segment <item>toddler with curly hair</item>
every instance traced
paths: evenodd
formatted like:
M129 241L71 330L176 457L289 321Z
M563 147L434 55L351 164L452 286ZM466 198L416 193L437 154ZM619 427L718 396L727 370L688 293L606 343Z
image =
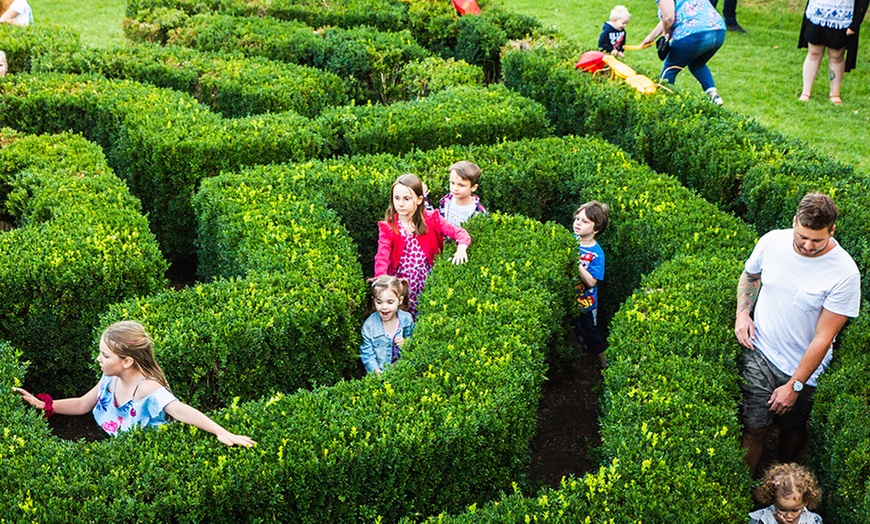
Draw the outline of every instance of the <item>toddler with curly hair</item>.
M807 508L815 508L821 498L821 491L813 474L802 466L794 463L776 465L768 469L760 484L755 491L755 496L758 501L769 506L762 509L749 513L749 524L822 524L822 518Z

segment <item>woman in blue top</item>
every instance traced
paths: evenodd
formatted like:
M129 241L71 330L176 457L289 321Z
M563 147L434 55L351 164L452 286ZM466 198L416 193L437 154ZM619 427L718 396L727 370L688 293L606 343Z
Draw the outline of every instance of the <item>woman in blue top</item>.
M103 375L98 384L82 397L62 399L55 401L45 394L33 395L23 389L15 388L27 403L44 411L47 418L55 413L71 415L82 415L90 411L104 431L113 436L135 427L151 427L166 423L169 417L195 426L217 436L218 440L227 445L254 446L255 442L249 437L231 433L198 410L180 401L171 393L163 372L154 357L151 341L141 324L130 321L116 322L107 328L100 339L100 352L97 359Z
M662 80L673 84L678 73L683 67L688 67L712 101L718 105L722 105L723 101L717 90L707 63L724 43L726 31L723 19L708 0L657 0L660 22L643 41L645 45L654 41L662 34L670 43L670 50L665 59L661 76Z

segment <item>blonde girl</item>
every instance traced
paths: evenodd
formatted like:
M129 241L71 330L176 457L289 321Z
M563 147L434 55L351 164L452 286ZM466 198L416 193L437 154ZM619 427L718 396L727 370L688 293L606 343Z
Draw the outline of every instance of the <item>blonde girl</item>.
M379 230L378 249L375 258L375 276L389 275L407 279L409 284L408 303L408 310L415 319L417 314L417 298L434 263L436 256L442 251L445 236L454 239L458 245L457 250L452 260L455 265L467 262L467 249L471 242L471 238L463 228L451 225L436 211L425 211L424 206L424 188L419 178L412 174L403 174L392 184L390 195L390 204L386 211L384 220L378 223Z
M821 499L821 491L814 476L806 468L794 463L774 465L766 473L760 485L756 488L755 495L758 501L768 506L749 514L749 524L823 524L820 516L809 510L815 507Z
M381 373L385 367L396 362L400 355L401 348L412 335L414 324L411 314L404 310L409 289L408 280L385 275L371 280L371 290L370 315L362 326L362 343L360 349L360 358L368 373Z
M20 388L14 388L28 404L44 411L46 418L55 413L69 415L82 415L91 411L102 429L113 436L137 426L144 427L157 426L168 422L168 417L190 424L217 436L219 441L229 446L238 445L249 447L257 444L249 437L231 433L198 410L178 400L171 392L163 371L155 360L151 341L141 324L131 321L122 321L110 325L101 336L99 353L97 360L103 374L98 384L81 397L56 400L45 394L34 395Z

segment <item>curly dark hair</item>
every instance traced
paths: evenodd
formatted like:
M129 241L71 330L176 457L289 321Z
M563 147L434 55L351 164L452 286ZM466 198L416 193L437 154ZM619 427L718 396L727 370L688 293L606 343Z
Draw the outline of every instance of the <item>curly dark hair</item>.
M814 475L803 466L793 463L773 465L766 472L760 484L755 491L755 498L763 504L772 504L777 497L789 497L800 492L803 501L809 509L813 509L821 499L822 492Z

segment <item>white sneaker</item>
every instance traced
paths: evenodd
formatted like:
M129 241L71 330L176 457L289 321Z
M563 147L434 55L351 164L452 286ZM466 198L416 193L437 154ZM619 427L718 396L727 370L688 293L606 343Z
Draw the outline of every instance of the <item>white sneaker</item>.
M710 98L712 102L718 106L722 106L724 102L722 98L718 93L715 87L709 89L705 92Z

